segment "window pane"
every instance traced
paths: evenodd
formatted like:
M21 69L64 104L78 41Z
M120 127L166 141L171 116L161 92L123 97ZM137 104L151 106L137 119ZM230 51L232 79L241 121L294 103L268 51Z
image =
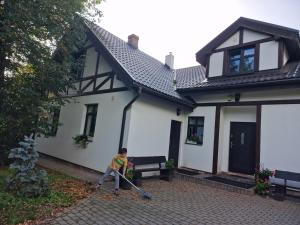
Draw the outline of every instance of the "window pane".
M229 53L229 72L234 74L238 74L247 72L251 72L254 71L254 62L255 48L253 47L244 48L232 50Z
M85 135L89 135L90 137L90 133L92 121L92 115L88 115L86 118L85 133Z
M56 108L55 110L54 108L53 115L52 127L51 134L54 136L56 136L58 128L59 122L60 108Z
M198 118L197 123L197 125L203 126L204 124L204 118L202 117L203 118Z
M92 113L93 111L93 106L89 105L88 107L87 105L87 113Z
M244 58L244 62L242 70L244 72L250 72L254 70L254 56L250 56L252 57L246 57Z
M196 119L192 118L189 118L189 125L195 125L196 123Z
M92 117L91 126L89 132L89 136L93 137L94 135L96 120L96 116L94 116Z
M87 113L86 118L84 132L85 135L92 136L93 138L95 129L97 115L97 111L98 105L96 104L92 104L94 105L86 105L87 109Z
M254 48L247 48L249 49L245 49L244 52L244 56L247 56L254 55Z
M233 73L239 73L240 71L240 60L233 60L235 61L230 61L230 72Z

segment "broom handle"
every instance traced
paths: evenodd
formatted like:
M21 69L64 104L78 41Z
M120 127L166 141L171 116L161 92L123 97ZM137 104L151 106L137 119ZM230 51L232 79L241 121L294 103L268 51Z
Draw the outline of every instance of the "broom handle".
M129 183L135 188L139 191L141 190L137 187L130 181L118 171L116 170L115 170L119 175Z

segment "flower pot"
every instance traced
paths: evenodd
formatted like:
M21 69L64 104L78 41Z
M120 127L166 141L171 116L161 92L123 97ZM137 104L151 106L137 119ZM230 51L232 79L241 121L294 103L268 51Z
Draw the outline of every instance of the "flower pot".
M172 180L174 176L174 170L172 169L165 168L167 169L161 169L160 172L160 179L168 181L172 181Z
M132 185L124 179L122 178L120 178L120 188L124 190L130 190L132 187Z

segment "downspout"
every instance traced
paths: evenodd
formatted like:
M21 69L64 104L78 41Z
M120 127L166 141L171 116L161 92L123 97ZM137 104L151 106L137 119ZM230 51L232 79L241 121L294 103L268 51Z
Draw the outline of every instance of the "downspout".
M118 153L122 147L123 143L124 134L126 119L127 112L129 108L140 96L142 92L142 88L140 86L138 90L138 91L135 97L124 107L123 112L121 127L121 131L120 135L119 146Z

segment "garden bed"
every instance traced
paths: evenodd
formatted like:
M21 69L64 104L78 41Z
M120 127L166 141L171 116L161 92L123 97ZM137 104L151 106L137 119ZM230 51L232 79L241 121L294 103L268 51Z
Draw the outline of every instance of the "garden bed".
M0 207L0 224L17 224L21 223L28 224L36 224L37 222L50 217L63 210L63 208L68 207L75 204L77 201L86 197L92 192L91 186L82 181L60 173L47 169L49 182L51 189L50 193L46 196L33 198L17 197L5 191L5 177L9 174L9 170L6 168L0 168L0 200L1 198Z

